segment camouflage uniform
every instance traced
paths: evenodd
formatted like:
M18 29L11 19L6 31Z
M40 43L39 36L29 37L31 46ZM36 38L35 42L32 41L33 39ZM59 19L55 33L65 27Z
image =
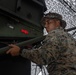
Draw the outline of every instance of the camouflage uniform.
M47 69L49 73L49 75L76 75L76 44L75 39L74 39L66 32L65 32L63 28L60 27L56 29L51 31L51 33L50 31L43 42L43 45L41 47L34 50L30 50L24 49L22 52L21 56L27 58L32 61L36 63L37 64L47 65L45 64L49 65L47 67Z

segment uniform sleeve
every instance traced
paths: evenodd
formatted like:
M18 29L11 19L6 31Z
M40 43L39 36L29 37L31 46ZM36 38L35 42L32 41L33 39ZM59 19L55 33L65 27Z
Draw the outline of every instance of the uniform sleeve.
M26 58L32 61L37 64L41 64L46 65L50 59L50 62L53 58L57 57L58 53L57 55L57 50L56 50L58 47L58 41L55 35L52 34L51 36L46 36L48 37L44 40L44 44L39 48L31 50L24 49L21 54L21 56Z
M46 65L47 63L47 58L46 60L47 54L45 53L46 49L44 48L43 50L43 47L42 47L35 49L31 50L23 49L22 54L21 52L21 56L28 59L37 64L42 65Z

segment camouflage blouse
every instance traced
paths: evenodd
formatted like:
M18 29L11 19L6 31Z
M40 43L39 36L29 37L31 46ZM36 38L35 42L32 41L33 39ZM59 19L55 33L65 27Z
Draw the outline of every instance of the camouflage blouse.
M47 68L49 75L76 75L76 42L74 38L69 34L65 31L64 30L64 29L60 27L56 29L51 31L52 32L49 32L45 39L43 41L43 45L41 47L34 49L29 50L25 49L23 49L21 56L26 58L32 61L37 64L46 65L48 65Z

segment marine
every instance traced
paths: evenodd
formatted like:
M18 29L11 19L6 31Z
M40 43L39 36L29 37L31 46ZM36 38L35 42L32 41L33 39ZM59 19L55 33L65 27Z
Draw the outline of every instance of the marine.
M47 65L47 70L49 74L50 75L76 75L76 42L74 38L67 32L65 30L66 25L65 25L64 21L65 22L60 14L52 12L48 12L50 13L45 14L42 19L41 21L44 28L46 28L46 29L48 33L49 34L45 36L47 37L43 40L43 44L38 48L34 49L27 50L29 49L22 49L18 46L11 44L9 46L13 47L9 49L6 53L7 54L11 54L12 56L16 56L20 55L24 58L26 58L30 60L39 65Z

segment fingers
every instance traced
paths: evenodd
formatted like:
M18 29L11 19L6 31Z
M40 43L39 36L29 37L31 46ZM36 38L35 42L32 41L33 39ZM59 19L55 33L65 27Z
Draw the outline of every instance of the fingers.
M7 52L6 50L6 54L7 54L11 53L11 49L10 48ZM14 48L15 45L12 44L8 45L12 48Z
M11 44L8 46L12 47L5 53L7 54L11 54L13 56L18 56L20 52L20 47L19 47L15 45Z
M20 50L16 50L11 48L12 49L10 49L5 53L7 54L11 54L13 56L18 56L20 52L18 51Z
M16 45L12 44L8 45L13 48L14 47L16 47Z
M5 53L8 54L12 51L10 50L9 50Z

